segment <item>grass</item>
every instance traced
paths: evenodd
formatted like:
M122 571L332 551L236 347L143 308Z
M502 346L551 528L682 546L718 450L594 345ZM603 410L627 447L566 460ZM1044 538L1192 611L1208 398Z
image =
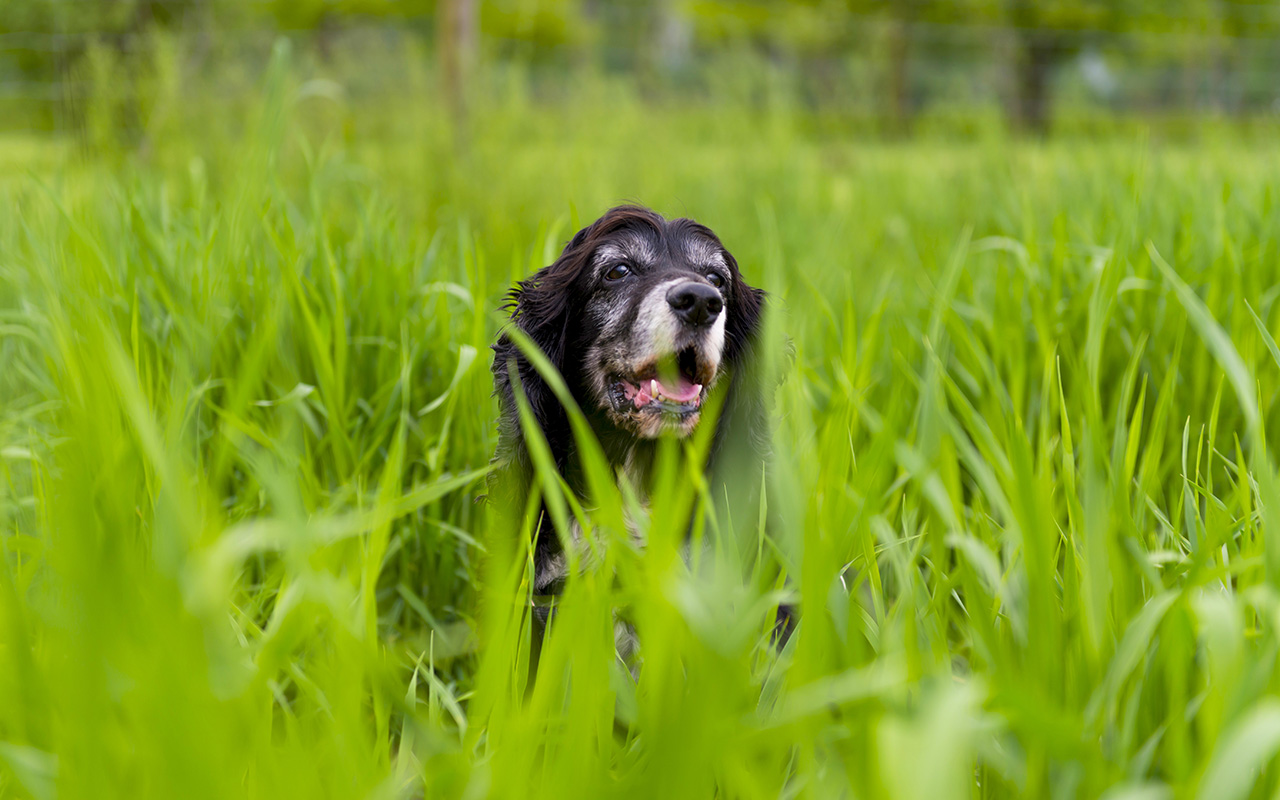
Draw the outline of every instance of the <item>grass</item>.
M0 797L472 797L1233 798L1273 796L1280 735L1280 490L1271 453L1280 420L1274 146L1219 137L1177 146L1150 140L877 144L834 136L794 110L694 109L563 99L550 108L506 96L474 108L461 141L427 101L375 108L315 106L280 59L237 135L173 118L141 155L57 147L1 176L0 319ZM488 358L501 294L608 205L627 198L708 222L772 299L771 342L789 337L793 351L778 393L771 513L783 524L762 534L756 507L698 519L702 563L686 567L674 532L705 499L699 482L667 482L652 503L649 550L640 554L619 541L619 515L632 499L604 491L588 516L608 548L566 595L535 686L526 693L525 563L515 533L498 529L479 497L496 437ZM633 613L645 658L637 682L612 662L612 607ZM804 610L800 633L780 655L763 643L770 602L791 593ZM851 563L849 593L836 578Z

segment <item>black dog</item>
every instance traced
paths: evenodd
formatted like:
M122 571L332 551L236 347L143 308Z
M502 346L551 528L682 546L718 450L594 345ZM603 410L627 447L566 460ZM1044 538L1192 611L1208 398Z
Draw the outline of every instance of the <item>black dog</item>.
M745 283L735 260L711 229L689 219L668 220L647 208L621 205L575 235L555 262L516 286L507 298L512 323L537 345L558 370L600 442L611 467L627 475L641 492L646 491L660 436L688 437L698 426L710 391L724 383L726 394L705 467L720 498L730 481L735 506L754 510L770 443L765 392L756 372L755 351L766 293ZM534 474L512 385L513 372L563 477L579 498L588 490L566 411L546 382L505 332L494 347L493 375L501 412L494 497L508 510L523 510ZM545 596L556 595L567 577L567 560L560 540L543 513L534 544L534 593ZM546 624L546 611L540 605L539 622Z

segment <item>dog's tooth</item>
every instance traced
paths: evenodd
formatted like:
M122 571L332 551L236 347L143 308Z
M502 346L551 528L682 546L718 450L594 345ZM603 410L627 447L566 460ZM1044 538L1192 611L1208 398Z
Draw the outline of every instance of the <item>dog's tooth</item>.
M658 383L655 379L651 379L650 384L650 391L651 395L655 397L659 395Z

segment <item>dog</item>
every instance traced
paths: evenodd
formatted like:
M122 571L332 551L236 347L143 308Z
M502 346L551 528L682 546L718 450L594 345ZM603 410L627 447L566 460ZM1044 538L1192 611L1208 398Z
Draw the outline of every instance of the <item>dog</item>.
M688 438L698 429L713 390L725 392L704 471L712 481L713 497L724 497L730 488L738 506L754 511L769 450L768 404L756 357L767 293L746 283L734 257L710 228L690 219L667 219L646 207L625 205L612 208L572 237L556 261L515 286L505 299L509 320L555 367L589 424L615 474L624 474L641 493L647 492L659 440L665 437ZM579 499L587 498L587 483L566 408L507 330L494 345L493 379L500 410L499 437L491 495L507 510L525 509L535 467L520 419L517 387L550 449L556 469ZM570 574L564 544L543 512L536 526L533 550L533 592L536 599L553 600ZM535 602L534 614L539 634L548 621L550 602Z

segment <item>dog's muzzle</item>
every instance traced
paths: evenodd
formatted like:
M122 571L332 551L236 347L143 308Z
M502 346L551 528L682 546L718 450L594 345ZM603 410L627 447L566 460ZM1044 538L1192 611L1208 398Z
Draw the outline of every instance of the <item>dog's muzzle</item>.
M625 358L606 366L608 398L617 421L633 426L643 436L656 436L664 430L689 432L695 424L710 387L718 377L726 324L724 299L714 287L698 280L680 280L653 288L642 302L630 333L632 340Z

